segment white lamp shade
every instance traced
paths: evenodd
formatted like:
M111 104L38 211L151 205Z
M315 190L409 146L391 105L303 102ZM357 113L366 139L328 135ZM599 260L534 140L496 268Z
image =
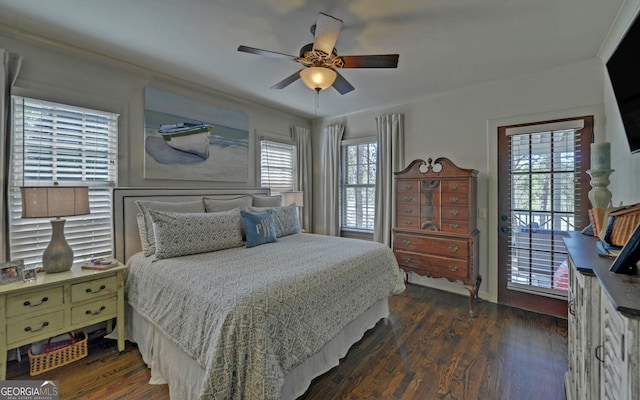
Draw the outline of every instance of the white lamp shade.
M282 204L286 206L287 205L294 204L298 207L302 207L304 206L303 201L303 192L299 191L291 191L287 192L282 192L280 193L282 197Z
M300 77L304 84L311 89L319 91L326 89L332 85L336 81L337 73L333 70L328 68L322 67L311 67L300 70Z
M60 217L87 214L90 214L88 191L88 187L68 187L53 186L49 187L21 187L22 207L22 218Z

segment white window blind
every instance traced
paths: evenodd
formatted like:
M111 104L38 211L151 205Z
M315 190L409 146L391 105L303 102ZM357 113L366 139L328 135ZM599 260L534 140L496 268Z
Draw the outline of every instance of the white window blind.
M341 177L341 195L340 199L341 205L341 229L369 231L373 231L375 226L375 192L377 149L377 142L368 142L370 143L343 144L342 148Z
M260 166L261 186L271 188L273 192L294 191L295 168L295 158L296 150L295 145L263 139L260 141L261 151Z
M12 260L23 259L26 265L36 265L41 263L42 255L51 238L51 225L48 218L22 219L20 186L51 186L55 181L61 186L89 186L90 214L65 218L65 236L74 253L74 261L79 262L95 257L112 255L112 215L111 188L117 184L117 159L118 115L110 113L15 96L13 100L13 149L9 185L10 256Z

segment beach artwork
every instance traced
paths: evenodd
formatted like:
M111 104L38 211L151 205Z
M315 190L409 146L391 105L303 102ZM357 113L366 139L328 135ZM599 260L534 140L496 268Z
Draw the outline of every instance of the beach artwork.
M166 179L235 182L246 182L248 178L249 132L249 120L248 115L159 90L147 87L145 91L145 134L144 179Z

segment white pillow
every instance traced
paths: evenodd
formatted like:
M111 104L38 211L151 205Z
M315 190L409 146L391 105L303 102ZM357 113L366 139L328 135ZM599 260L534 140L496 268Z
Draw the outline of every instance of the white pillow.
M211 213L179 213L150 210L149 213L153 223L153 227L156 243L155 255L157 259L163 259L201 253L209 252L242 246L243 242L240 230L240 209L235 209L227 212Z
M259 211L271 208L276 232L276 237L280 237L298 233L302 232L301 231L299 220L297 207L294 204L281 207L251 207L249 211Z
M203 198L206 212L219 212L228 211L238 207L241 210L245 210L252 205L252 196L242 196L238 197L226 199L205 197Z
M203 203L202 199L186 202L168 202L148 201L138 200L135 202L141 212L144 216L144 220L146 236L146 240L148 247L145 252L145 256L149 256L155 254L155 244L153 227L151 218L149 215L149 210L184 213L205 213L204 203Z
M280 207L282 204L282 195L270 196L260 196L254 195L253 197L252 206L257 207Z

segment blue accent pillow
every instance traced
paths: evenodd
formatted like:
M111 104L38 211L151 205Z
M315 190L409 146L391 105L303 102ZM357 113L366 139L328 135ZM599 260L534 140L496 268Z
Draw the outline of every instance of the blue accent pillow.
M256 212L252 212L241 210L240 212L244 221L246 234L246 247L248 248L267 243L276 242L276 233L274 221L271 208L265 210Z

